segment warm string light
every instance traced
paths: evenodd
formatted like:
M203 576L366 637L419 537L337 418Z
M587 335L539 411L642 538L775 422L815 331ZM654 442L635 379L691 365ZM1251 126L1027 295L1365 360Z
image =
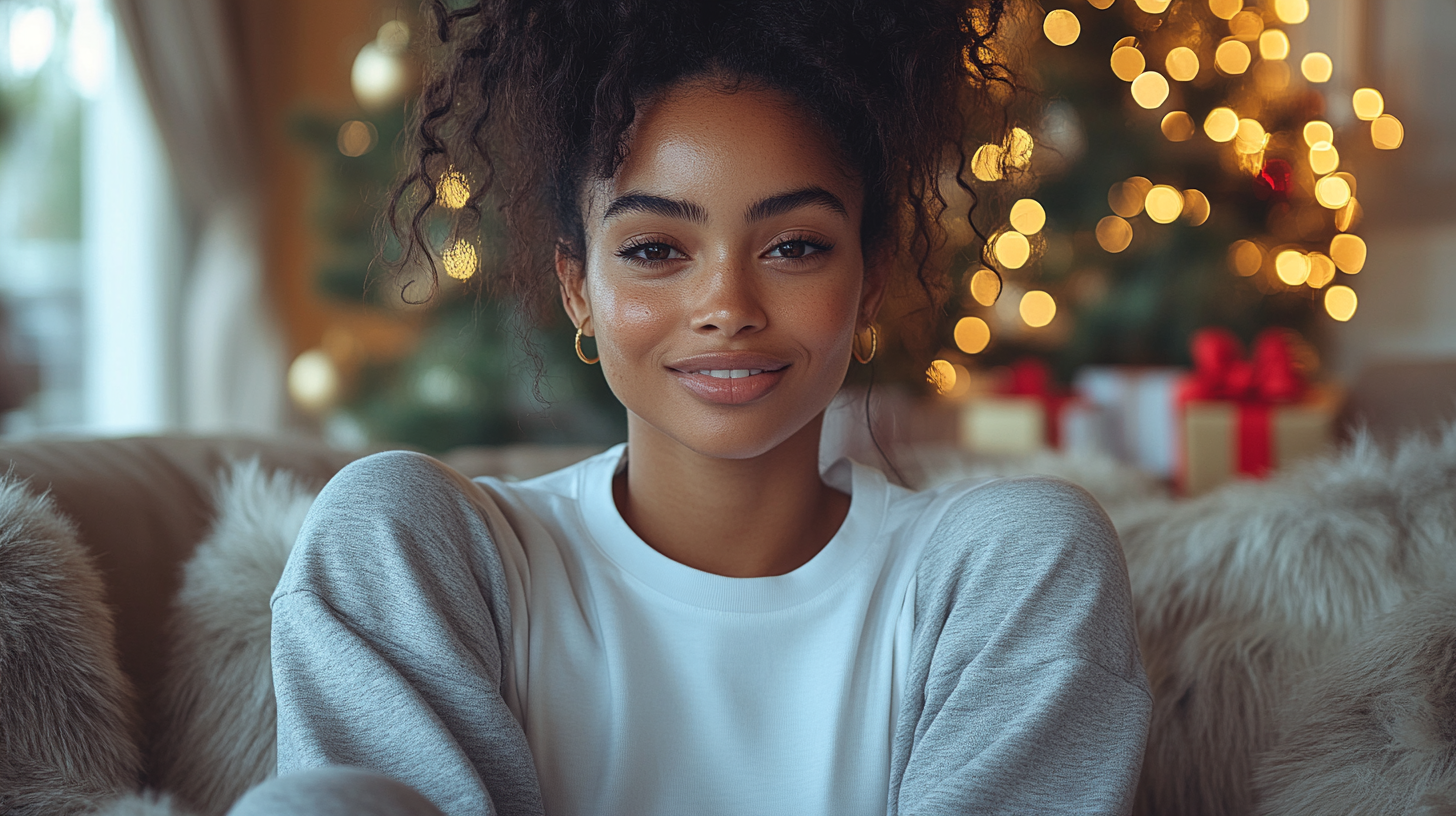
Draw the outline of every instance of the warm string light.
M958 349L967 354L977 354L983 351L989 344L991 337L990 327L983 318L972 316L968 316L960 319L955 326L953 334L955 343Z
M1402 123L1395 117L1389 114L1382 114L1373 120L1371 124L1371 131L1372 143L1376 148L1384 150L1392 150L1398 148L1403 143L1404 131Z
M1323 52L1311 52L1303 57L1300 64L1301 74L1311 83L1324 83L1329 81L1333 74L1333 64L1331 58Z
M1170 78L1175 80L1186 82L1192 81L1196 78L1200 68L1200 62L1196 52L1186 46L1180 46L1171 50L1164 61Z
M1204 120L1204 129L1206 134L1213 142L1224 143L1233 140L1237 134L1240 123L1239 116L1229 107L1219 107L1212 110Z
M1107 216L1100 220L1096 227L1095 234L1099 244L1105 251L1116 254L1126 250L1131 243L1133 236L1133 230L1131 225L1125 218L1115 215Z
M1285 32L1279 29L1267 29L1261 33L1258 43L1260 57L1265 60L1283 60L1290 54L1290 41Z
M1131 84L1131 92L1134 100L1137 104L1146 109L1155 109L1161 106L1169 96L1170 88L1168 81L1163 75L1155 71L1145 71L1133 80Z
M1126 82L1132 82L1142 74L1146 67L1145 57L1139 49L1132 45L1121 45L1114 50L1111 57L1111 66L1114 74L1119 79Z
M1043 28L1045 34L1049 41L1056 45L1065 47L1071 45L1077 41L1081 30L1080 21L1073 12L1065 9L1057 9L1048 13L1044 19Z
M1242 10L1243 6L1243 0L1209 0L1209 7L1213 14L1217 17L1224 20L1230 20Z
M1264 18L1259 12L1251 9L1247 9L1234 15L1229 21L1228 27L1231 35L1236 39L1242 42L1255 42L1264 31Z
M969 286L970 294L976 302L984 306L991 306L995 304L1001 292L1001 279L993 270L982 268L973 274Z
M1303 252L1292 249L1287 249L1277 253L1275 260L1275 269L1277 277L1286 284L1292 286L1297 286L1306 282L1310 274L1310 264L1308 258Z
M461 209L467 204L470 196L470 184L465 175L452 167L440 177L436 189L436 197L438 202L449 209Z
M1358 306L1358 299L1355 292L1350 287L1342 285L1335 285L1326 290L1324 305L1327 312L1333 319L1342 322L1349 321L1354 315Z
M1150 219L1159 224L1169 224L1176 220L1183 213L1184 197L1176 188L1168 185L1158 185L1151 188L1146 196L1144 208Z
M936 358L926 370L926 381L934 387L938 394L949 395L955 388L958 378L954 365L948 361Z
M444 270L449 277L459 280L466 280L473 276L478 268L478 253L474 245L463 238L454 243L442 253L442 259Z
M1307 255L1310 266L1310 273L1305 283L1313 289L1320 289L1331 283L1334 279L1337 269L1333 261L1325 254L1318 252L1312 252Z
M1012 228L1023 235L1033 235L1042 229L1046 221L1046 215L1045 210L1041 204L1033 199L1026 198L1016 202L1011 209L1009 219Z
M1243 74L1248 68L1252 61L1252 55L1247 45L1237 39L1231 39L1221 43L1216 50L1214 59L1216 68L1227 75L1236 75Z
M992 254L998 264L1007 269L1018 269L1025 265L1029 259L1031 250L1030 244L1026 236L1014 230L1009 230L998 235L992 242Z
M1318 120L1310 120L1303 128L1302 133L1305 143L1312 149L1325 145L1332 145L1334 138L1333 128L1326 122Z
M1363 269L1367 254L1367 246L1363 239L1348 233L1336 235L1331 241L1329 255L1339 269L1347 274L1357 274Z
M344 123L340 128L337 138L337 146L342 155L352 158L364 155L371 151L377 144L378 134L376 127L372 123L358 120L352 120Z
M1056 313L1056 302L1049 293L1039 290L1033 290L1025 293L1022 297L1019 304L1019 312L1022 319L1027 325L1033 328L1039 328L1044 327L1051 323Z
M1380 92L1372 88L1362 88L1355 91L1352 96L1352 107L1357 118L1363 121L1371 121L1380 117L1384 111L1384 100Z
M1263 266L1265 258L1263 248L1253 241L1241 240L1236 241L1230 246L1229 255L1230 266L1239 275L1243 277L1249 277L1258 273Z
M1195 189L1189 189L1183 192L1184 201L1182 214L1185 220L1192 226L1200 226L1208 221L1211 214L1211 203L1205 194Z
M1281 22L1291 25L1302 23L1307 19L1309 12L1309 5L1308 0L1275 0L1274 5L1275 14Z
M972 174L979 180L985 182L998 181L1005 177L1007 170L1016 171L1025 170L1030 164L1035 146L1033 136L1022 127L1013 127L1000 145L986 144L979 146L972 156L971 161Z
M1196 127L1190 115L1184 111L1174 111L1166 114L1159 126L1166 138L1174 142L1183 142L1193 138L1197 131Z

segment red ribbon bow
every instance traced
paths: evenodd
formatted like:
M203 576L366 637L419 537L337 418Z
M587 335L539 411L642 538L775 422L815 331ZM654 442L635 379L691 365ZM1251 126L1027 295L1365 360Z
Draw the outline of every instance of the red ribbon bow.
M1192 380L1184 387L1183 400L1230 400L1272 403L1293 403L1303 398L1307 385L1294 363L1293 333L1284 329L1267 329L1255 339L1252 359L1245 359L1242 344L1232 332L1223 328L1207 328L1197 331L1191 340L1191 351L1195 369Z
M1192 401L1225 400L1237 402L1237 467L1240 472L1258 476L1264 476L1272 467L1272 414L1274 405L1298 402L1306 393L1307 383L1294 363L1294 333L1285 329L1267 329L1256 338L1251 359L1245 359L1242 344L1232 332L1223 328L1208 328L1197 331L1190 342L1195 371L1179 391L1179 405Z
M1055 386L1049 366L1040 358L1022 358L1011 364L1009 375L997 389L999 393L1010 396L1034 397L1043 404L1045 418L1044 437L1048 445L1054 448L1060 446L1060 418L1063 409L1071 397Z

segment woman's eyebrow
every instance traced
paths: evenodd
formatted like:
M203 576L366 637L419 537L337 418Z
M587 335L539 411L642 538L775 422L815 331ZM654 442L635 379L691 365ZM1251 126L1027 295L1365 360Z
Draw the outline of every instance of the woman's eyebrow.
M629 213L638 212L685 220L702 225L708 222L707 212L702 206L692 202L642 193L629 193L612 200L606 209L603 218L604 223L615 217Z
M847 217L847 211L842 201L836 196L824 189L816 186L809 186L765 198L751 205L745 212L745 220L751 223L767 219L806 206L822 206Z

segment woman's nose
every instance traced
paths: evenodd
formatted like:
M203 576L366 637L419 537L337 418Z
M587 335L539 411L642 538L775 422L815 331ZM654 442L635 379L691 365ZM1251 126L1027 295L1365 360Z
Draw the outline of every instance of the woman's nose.
M703 271L704 275L689 284L700 292L692 320L693 328L697 333L720 334L726 338L761 330L766 326L767 318L759 277L750 262L742 261L729 256L715 261Z

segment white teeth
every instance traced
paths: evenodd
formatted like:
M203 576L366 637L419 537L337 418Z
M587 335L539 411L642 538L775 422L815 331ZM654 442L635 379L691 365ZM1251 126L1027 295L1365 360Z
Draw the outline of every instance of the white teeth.
M757 375L764 372L760 369L736 369L734 370L706 370L695 372L697 374L709 376L722 379L729 379L742 378Z

